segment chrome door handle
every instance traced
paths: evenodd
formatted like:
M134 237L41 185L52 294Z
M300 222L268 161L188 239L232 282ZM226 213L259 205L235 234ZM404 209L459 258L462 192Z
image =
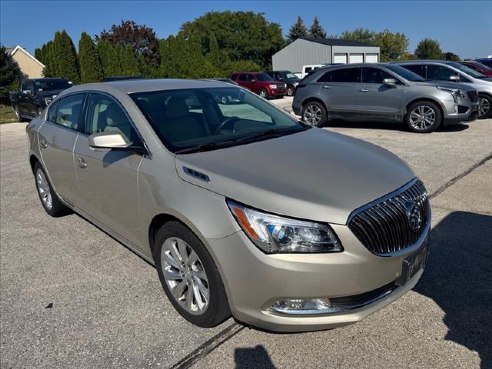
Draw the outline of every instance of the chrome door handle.
M42 140L40 140L39 144L42 149L46 149L48 147L48 143L46 141Z
M86 168L87 166L87 164L83 158L79 157L78 160L78 166L81 168Z
M369 90L364 88L359 91L363 92L368 92Z
M332 87L328 85L323 85L323 88L325 89L329 89Z

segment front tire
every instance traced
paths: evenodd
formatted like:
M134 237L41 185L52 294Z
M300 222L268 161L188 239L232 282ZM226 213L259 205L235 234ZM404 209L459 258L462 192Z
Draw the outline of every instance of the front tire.
M420 133L429 133L435 131L442 123L443 118L441 112L436 104L428 101L420 101L411 105L408 110L404 117L404 122L409 129L413 132Z
M198 326L208 328L213 327L221 323L231 315L226 294L220 275L214 262L203 244L190 230L180 223L172 221L167 223L157 232L153 254L154 260L161 284L168 298L180 315L190 322Z
M287 90L287 96L293 96L295 91L295 88L293 86L289 86Z
M19 122L25 122L26 120L22 115L18 106L16 105L12 107L14 108L13 109L16 116Z
M259 92L259 96L263 98L268 99L268 94L266 90L264 89L260 89Z
M322 103L316 101L312 101L305 104L302 110L301 116L303 121L307 124L311 126L317 127L321 127L327 123L328 117L326 109Z
M479 106L478 111L478 119L486 119L492 116L492 97L489 96L484 94L479 94L478 97Z
M57 195L54 191L48 179L44 170L39 162L37 162L34 167L35 183L39 198L43 207L48 214L53 217L59 217L68 214L70 211L59 199Z

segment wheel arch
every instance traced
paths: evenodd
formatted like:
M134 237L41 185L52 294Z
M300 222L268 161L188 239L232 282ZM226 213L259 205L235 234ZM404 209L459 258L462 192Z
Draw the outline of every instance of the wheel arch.
M442 118L443 122L445 118L445 110L440 102L434 99L427 97L423 97L425 98L417 98L412 100L405 106L405 110L403 116L403 117L408 113L409 107L418 102L430 102L436 105L440 111Z
M323 100L318 97L309 97L303 101L301 105L303 110L305 106L305 105L311 102L316 102L322 104L328 112L328 108Z

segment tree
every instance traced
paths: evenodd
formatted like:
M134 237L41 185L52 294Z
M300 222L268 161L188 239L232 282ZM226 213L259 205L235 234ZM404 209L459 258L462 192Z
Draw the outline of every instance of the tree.
M451 52L447 52L443 54L444 59L448 61L461 61L460 57L456 54Z
M415 50L414 54L420 59L442 59L443 53L437 40L429 39L429 38L425 38L419 42Z
M95 82L102 80L103 76L103 69L98 55L95 46L91 37L87 33L83 32L81 35L81 38L79 42L79 51L80 73L81 81L82 83Z
M122 74L121 67L118 55L115 48L112 44L107 41L100 40L96 45L96 49L101 62L102 67L103 71L104 77L117 76Z
M201 54L206 56L209 52L211 34L215 36L218 45L223 55L225 55L232 61L245 60L249 60L266 68L270 66L271 62L271 56L276 52L283 47L285 42L282 36L281 28L278 24L269 22L265 19L264 15L260 13L238 11L236 12L227 11L223 12L209 12L191 22L183 23L177 36L181 35L186 39L190 38L192 34L198 39L201 45Z
M327 35L322 26L321 26L317 17L314 17L313 23L310 28L309 31L309 35L314 38L317 39L325 39Z
M375 45L380 46L380 60L384 62L385 61L390 61L401 60L407 52L409 41L407 37L402 33L393 33L388 30L384 30L383 32L377 33L375 34L374 41Z
M368 45L375 45L375 32L364 28L357 28L352 31L347 31L343 32L340 36L341 39L359 42Z
M153 29L144 25L137 25L134 21L126 20L127 21L122 21L120 25L113 25L109 31L103 30L100 34L95 36L96 42L103 41L109 41L113 46L122 45L123 47L130 46L134 53L134 56L144 55L146 62L153 67L158 67L160 62L159 46L159 42Z
M64 29L55 33L53 44L54 57L53 60L56 60L56 65L54 69L55 75L58 76L67 78L74 82L78 83L80 80L79 68L77 54L73 43L70 37Z
M300 38L309 36L309 33L304 23L303 19L299 15L296 22L290 27L289 32L287 35L287 43L291 43L297 39Z
M129 45L124 46L120 44L116 46L116 50L120 64L121 68L121 74L127 76L135 76L139 74L139 72L137 60L134 54L131 46Z
M17 83L22 77L22 73L17 63L10 54L8 54L4 46L0 45L0 101L3 103L8 103L9 99L9 91L15 83Z

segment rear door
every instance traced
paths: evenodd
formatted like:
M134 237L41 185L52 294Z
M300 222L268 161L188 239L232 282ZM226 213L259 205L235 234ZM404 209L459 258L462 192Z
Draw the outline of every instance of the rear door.
M357 105L360 110L375 117L387 118L394 117L400 114L402 102L402 88L405 84L391 74L382 69L374 67L362 67L362 82L359 90L357 94ZM398 83L395 85L388 85L383 83L384 79L394 79Z
M100 93L91 93L88 99L85 132L78 137L74 150L75 169L80 187L76 201L77 205L80 209L106 226L111 230L134 244L138 245L139 222L137 218L139 213L138 202L138 169L144 157L132 151L92 149L89 145L89 135L100 132L116 132L122 134L126 141L138 144L142 142L128 115L121 105L111 96Z
M317 83L320 87L320 95L324 102L329 112L335 112L352 113L358 111L356 100L357 98L357 92L360 88L360 79L361 67L348 67L339 69L331 70L326 71L318 80Z
M55 102L48 110L46 120L40 128L38 133L39 137L39 150L43 165L46 170L52 185L57 193L66 200L73 202L78 190L78 184L75 175L73 156L73 149L80 131L83 127L82 112L86 94L82 93L67 96Z

